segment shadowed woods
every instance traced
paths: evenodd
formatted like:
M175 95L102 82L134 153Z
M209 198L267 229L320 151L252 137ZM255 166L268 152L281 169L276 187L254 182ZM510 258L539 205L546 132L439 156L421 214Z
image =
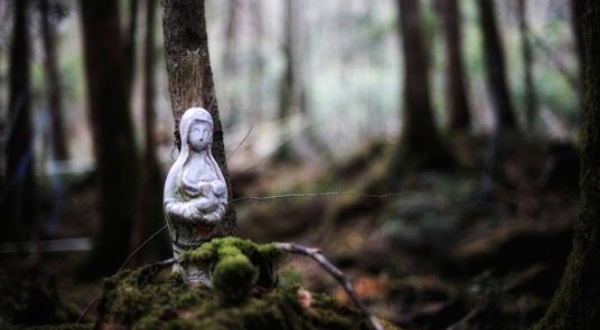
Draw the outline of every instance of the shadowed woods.
M371 1L139 0L107 1L17 0L0 3L0 328L51 325L76 328L146 327L217 328L372 328L364 309L378 318L386 329L525 329L593 329L599 325L596 197L598 84L598 5L592 0ZM186 139L178 130L183 113L189 107L205 107L214 120L212 153L223 173L229 193L227 212L215 237L235 235L250 241L227 238L206 243L183 261L174 261L163 211L164 179ZM204 266L214 278L214 288L189 287L179 275L170 275L171 263L189 262ZM274 245L270 242L289 242L319 248L302 250L309 256L327 255L327 263L285 254L299 245ZM289 248L271 254L273 246Z

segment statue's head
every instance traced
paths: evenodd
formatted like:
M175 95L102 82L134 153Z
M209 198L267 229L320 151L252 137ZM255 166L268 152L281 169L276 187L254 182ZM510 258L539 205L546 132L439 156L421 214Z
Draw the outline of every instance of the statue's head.
M196 152L200 152L206 150L210 150L213 136L213 124L212 117L208 111L199 107L196 107L187 109L180 120L180 131L182 143L183 143L182 148L188 148Z

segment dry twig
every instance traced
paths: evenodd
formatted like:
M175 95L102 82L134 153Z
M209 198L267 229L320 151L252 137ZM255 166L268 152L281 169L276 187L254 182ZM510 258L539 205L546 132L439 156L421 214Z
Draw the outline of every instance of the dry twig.
M323 255L319 249L304 246L291 243L274 243L277 249L291 253L304 255L309 257L316 261L319 265L334 277L341 285L354 303L365 315L370 321L374 329L379 330L383 330L383 327L379 321L359 299L354 290L352 284L344 274L327 259Z

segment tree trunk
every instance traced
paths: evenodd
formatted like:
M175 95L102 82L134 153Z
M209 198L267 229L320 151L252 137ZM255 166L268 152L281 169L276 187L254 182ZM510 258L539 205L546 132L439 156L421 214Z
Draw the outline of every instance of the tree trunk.
M236 58L237 30L237 25L239 9L239 0L229 0L228 7L228 16L226 21L225 38L224 70L229 79L234 79L239 72L238 62ZM237 93L229 93L226 105L230 107L228 118L225 119L225 127L230 127L236 124L240 119L240 114Z
M184 111L191 107L202 107L209 111L213 117L214 129L212 152L222 171L227 182L228 190L232 191L227 170L222 127L219 114L210 61L206 28L204 1L188 0L163 0L164 11L163 22L166 63L168 75L169 90L175 124L175 135L176 147L180 150L181 144L178 126ZM234 207L229 207L225 217L220 235L225 236L233 235L237 231ZM231 192L228 198L232 198Z
M163 189L162 184L164 180L160 167L156 151L157 144L155 136L156 116L154 102L156 91L155 84L155 33L157 0L146 0L146 37L144 45L143 82L143 103L145 144L143 160L142 177L140 188L140 199L137 231L133 246L138 247L143 241L164 226L163 203ZM150 242L150 253L156 258L161 258L169 255L171 246L167 232L163 232L158 238Z
M2 235L3 240L17 240L27 239L37 215L37 193L34 172L34 154L32 134L32 123L30 107L30 43L28 27L28 10L29 0L14 0L13 29L10 50L9 81L10 85L7 126L8 138L6 146L6 183L0 196L0 205L2 209L3 226Z
M284 38L282 46L283 53L285 60L285 64L279 87L279 108L278 117L280 121L281 132L280 137L280 145L275 155L275 161L281 161L291 160L293 154L292 147L284 133L286 120L288 120L294 109L300 107L300 99L301 89L298 75L297 60L298 44L297 46L298 4L297 0L284 0Z
M583 104L586 93L586 64L583 34L583 2L586 0L570 0L571 14L571 23L575 40L576 52L578 60L578 81L580 105L583 109Z
M58 68L57 59L56 34L54 24L50 21L49 12L49 0L39 0L39 7L41 18L41 33L45 57L46 83L48 98L48 106L50 111L52 124L52 142L54 159L59 160L65 160L69 158L69 154L65 132L63 115L62 94L62 87Z
M88 98L98 176L101 220L100 227L95 238L94 246L83 275L94 276L106 275L116 271L127 256L132 232L138 188L137 161L126 83L125 59L119 21L118 0L95 1L81 0L82 21Z
M255 83L249 85L249 94L255 96L251 98L249 106L249 113L250 121L258 120L262 117L261 110L263 107L262 96L264 89L264 83L265 61L263 53L264 26L263 17L263 4L262 0L252 0L249 4L249 10L252 17L252 50L251 61L252 65L250 71L251 78Z
M464 132L469 129L471 122L470 110L468 105L466 87L465 89L466 78L464 73L462 47L461 20L459 5L459 0L438 0L439 8L442 16L444 33L447 53L448 57L447 61L446 94L448 104L450 111L450 130L454 132Z
M583 29L583 34L585 42L585 54L587 61L587 84L581 133L581 168L579 181L581 193L579 215L575 224L573 246L561 284L554 296L549 308L541 321L536 325L534 329L598 329L600 325L600 314L598 310L600 303L600 229L600 187L597 182L600 178L600 62L598 58L600 51L600 3L596 0L584 0L583 5L584 20Z
M139 5L138 0L129 0L129 16L127 33L123 37L124 42L125 62L125 72L126 90L128 98L131 99L134 81L135 80L136 58L136 43L138 15L138 9Z
M504 54L498 30L493 0L476 0L479 13L479 19L483 37L483 49L486 71L487 82L491 97L492 105L499 129L516 130L517 126L507 84Z
M527 0L518 0L519 23L521 38L521 42L523 61L523 65L525 85L526 110L527 126L529 132L534 132L536 127L535 122L537 115L537 97L533 80L533 55L531 45L529 38L529 29L527 17Z
M402 47L404 54L404 67L405 77L404 81L403 128L400 142L393 157L390 172L391 178L397 177L401 169L407 167L415 169L435 168L440 169L449 167L452 162L447 149L443 146L439 137L433 115L433 111L430 98L429 79L429 58L422 35L422 29L421 25L422 19L418 1L411 1L397 0L400 13L400 32L402 39Z

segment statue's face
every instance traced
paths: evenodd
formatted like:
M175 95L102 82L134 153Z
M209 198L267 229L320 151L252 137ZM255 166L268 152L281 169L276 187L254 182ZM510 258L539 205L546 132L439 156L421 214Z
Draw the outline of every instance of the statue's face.
M211 125L207 122L201 121L197 121L193 123L188 135L188 143L192 149L198 152L205 150L209 145L212 141L212 129Z

